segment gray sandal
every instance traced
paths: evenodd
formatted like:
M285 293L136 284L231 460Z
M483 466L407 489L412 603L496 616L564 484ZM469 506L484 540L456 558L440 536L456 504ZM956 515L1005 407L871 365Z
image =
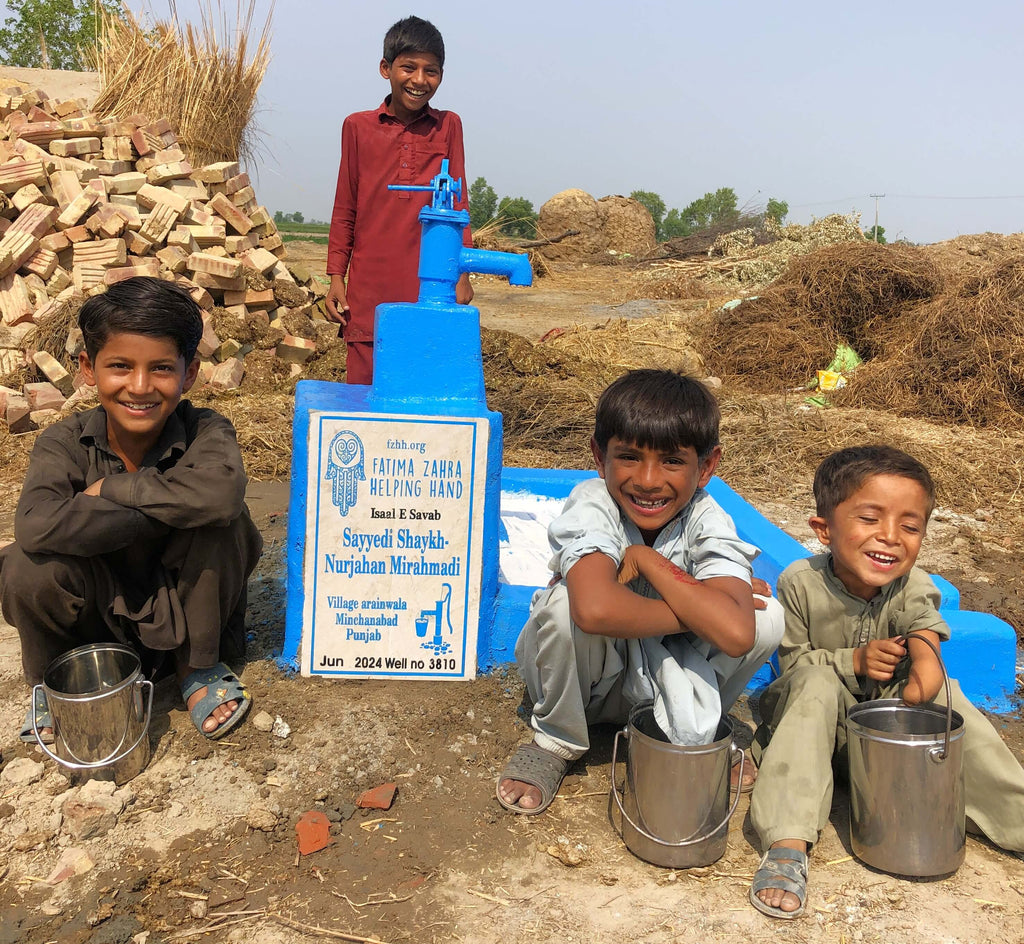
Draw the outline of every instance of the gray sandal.
M525 815L534 815L544 812L551 804L572 761L559 757L532 742L519 746L506 765L496 783L496 796L500 804L506 809L514 813ZM541 794L541 802L538 807L529 809L523 808L516 803L511 803L502 798L499 791L500 783L505 780L514 780L537 787Z
M750 902L757 910L771 917L785 919L793 919L804 913L807 890L807 854L798 850L778 847L769 849L762 858L754 877L749 895ZM793 911L786 911L768 905L758 897L758 893L767 889L779 889L794 894L799 900L799 907Z
M32 702L27 710L24 722L19 734L19 739L23 742L31 744L37 743L33 725L33 714L35 718L35 725L40 732L40 739L43 744L52 744L54 740L54 734L43 734L43 729L53 729L53 721L49 710L45 692L42 688L34 688Z

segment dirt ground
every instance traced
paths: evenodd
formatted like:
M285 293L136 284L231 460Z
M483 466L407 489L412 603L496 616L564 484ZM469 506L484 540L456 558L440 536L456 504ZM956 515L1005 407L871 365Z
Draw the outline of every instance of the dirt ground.
M848 841L847 793L837 789L831 823L813 854L807 914L794 922L772 922L747 904L747 891L759 858L744 796L733 818L725 857L707 867L677 872L643 863L624 848L608 805L613 729L598 730L592 752L573 768L552 808L541 817L514 817L501 809L494 798L494 780L517 743L529 737L520 708L524 688L512 668L466 683L309 680L281 671L273 659L283 641L286 482L254 482L248 502L267 544L250 591L250 660L243 673L255 701L252 717L222 742L206 742L195 732L172 685L158 684L151 735L153 757L145 771L113 795L117 821L102 834L84 839L74 809L86 801L50 763L32 769L41 754L16 739L27 701L14 628L0 625L0 942L115 944L210 940L254 944L307 944L328 940L404 942L616 942L749 941L906 942L912 944L1024 941L1024 862L970 837L965 863L954 876L931 880L906 880L876 872L853 859ZM552 328L690 310L686 302L631 299L619 271L607 268L589 278L543 280L532 290L511 289L493 279L478 280L476 301L485 324L537 339ZM999 608L1022 628L1019 567L1002 531L983 511L939 508L922 563L956 582L969 609ZM746 497L801 541L806 538L809 486L806 476L794 476L788 487ZM297 854L295 823L306 810L322 810L331 822L332 845L307 857ZM360 792L388 781L398 784L397 800L386 812L355 809ZM93 866L83 874L52 885L46 881L64 853L84 849ZM1019 757L1024 757L1024 724L1018 714L993 719ZM0 498L0 542L11 539L14 492ZM324 247L290 244L292 254L315 266ZM291 733L260 730L257 711L284 720ZM752 717L745 701L733 713L742 724Z

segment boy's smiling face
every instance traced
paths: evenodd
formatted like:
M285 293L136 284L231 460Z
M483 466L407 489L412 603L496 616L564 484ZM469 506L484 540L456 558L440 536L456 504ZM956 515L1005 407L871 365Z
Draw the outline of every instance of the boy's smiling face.
M416 118L433 96L442 81L443 71L437 56L431 53L400 53L390 65L385 59L380 62L380 74L391 83L390 111L403 122L407 123Z
M130 333L112 333L92 361L84 350L80 355L80 369L87 382L96 386L100 403L106 412L108 439L115 452L137 465L159 437L167 420L196 379L199 365L197 359L188 365L172 339Z
M698 488L705 486L713 474L721 455L720 447L716 446L705 460L701 461L693 447L679 447L666 451L641 446L612 436L604 453L593 439L592 448L599 472L611 496L629 520L637 526L648 545L652 545L659 532L677 516L690 501Z
M900 475L883 474L871 476L827 517L814 516L808 521L819 540L831 548L833 571L850 593L869 601L884 587L910 571L916 561L925 535L930 506L927 492L918 482Z

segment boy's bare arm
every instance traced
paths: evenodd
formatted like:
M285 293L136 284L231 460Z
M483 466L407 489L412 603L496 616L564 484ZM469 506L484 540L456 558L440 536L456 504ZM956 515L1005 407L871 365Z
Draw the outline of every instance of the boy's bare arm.
M618 581L618 567L612 558L601 552L594 552L579 559L571 568L565 578L568 591L571 620L585 633L621 638L643 638L678 633L685 629L665 601L641 596Z
M755 627L753 598L750 586L739 577L717 577L701 581L690 575L652 548L641 545L631 545L626 551L618 576L620 582L627 583L639 575L644 576L670 608L684 630L691 631L726 654L735 657L746 654L754 643Z
M940 637L932 630L917 630L921 637L909 636L906 640L911 661L909 676L901 697L906 704L913 705L932 701L943 686L943 673L941 665L934 652L923 640L927 640L938 649L940 645Z

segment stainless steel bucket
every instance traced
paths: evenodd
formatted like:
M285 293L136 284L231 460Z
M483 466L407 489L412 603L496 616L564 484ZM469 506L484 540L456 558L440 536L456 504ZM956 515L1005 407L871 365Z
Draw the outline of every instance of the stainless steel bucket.
M611 766L611 792L622 818L622 838L628 849L635 855L656 865L673 868L706 866L718 860L725 852L728 836L728 823L737 805L739 791L729 804L729 778L734 752L739 751L741 766L744 754L734 745L732 726L727 718L722 718L712 744L696 746L675 745L669 742L655 721L652 702L642 702L631 709L626 728L616 733ZM621 799L615 781L620 737L628 739L626 779Z
M44 691L53 722L54 742L52 751L42 743L34 718L33 725L37 741L47 755L69 770L72 783L80 783L89 779L110 780L122 785L145 769L150 756L148 732L152 707L153 684L142 678L140 657L130 648L113 642L81 646L60 656L47 667L42 684L33 688L33 704L39 689Z
M965 856L966 823L962 759L964 724L962 716L951 709L948 677L946 681L947 709L930 706L908 706L898 699L867 701L849 710L847 720L850 786L851 843L854 854L866 864L891 874L915 876L939 876L957 871Z

